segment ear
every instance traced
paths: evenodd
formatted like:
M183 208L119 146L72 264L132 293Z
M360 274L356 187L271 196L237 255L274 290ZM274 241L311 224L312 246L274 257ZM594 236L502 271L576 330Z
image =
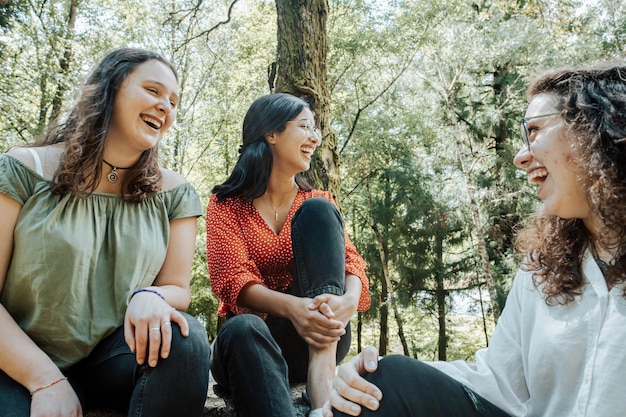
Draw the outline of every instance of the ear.
M266 134L265 138L270 145L275 145L276 143L276 134L275 132L271 132L271 133Z

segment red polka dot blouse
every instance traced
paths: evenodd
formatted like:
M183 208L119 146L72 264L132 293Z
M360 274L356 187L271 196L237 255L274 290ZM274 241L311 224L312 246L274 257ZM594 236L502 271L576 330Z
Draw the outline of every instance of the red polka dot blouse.
M211 196L206 215L207 243L207 260L212 290L220 300L218 314L223 316L230 312L235 314L257 313L236 305L236 301L242 288L251 283L258 283L274 290L282 291L290 287L293 279L293 258L291 236L291 218L305 200L312 197L323 197L335 204L329 192L317 190L305 191L299 190L282 229L278 235L268 226L251 202L238 198L230 198L218 203L215 195ZM370 306L369 283L365 273L365 262L349 239L344 229L346 248L346 273L358 276L363 284L357 311L366 311Z

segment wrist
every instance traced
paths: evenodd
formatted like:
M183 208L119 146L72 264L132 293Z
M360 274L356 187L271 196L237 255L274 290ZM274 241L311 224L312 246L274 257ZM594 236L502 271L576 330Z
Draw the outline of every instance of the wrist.
M51 381L32 390L30 390L30 394L31 398L37 393L53 386L59 383L68 379L65 375L55 379Z
M159 297L164 301L165 301L164 295L158 290L152 287L148 288L148 287L144 288L141 288L136 290L132 292L131 296L129 298L129 302L131 301L134 296L140 293L150 293L155 295Z

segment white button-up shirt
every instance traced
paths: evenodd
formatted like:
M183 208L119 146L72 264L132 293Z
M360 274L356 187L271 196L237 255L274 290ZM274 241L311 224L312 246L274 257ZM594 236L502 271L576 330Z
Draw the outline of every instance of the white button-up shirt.
M464 384L513 416L528 417L626 417L626 301L623 296L623 284L616 286L609 291L603 276L589 251L583 259L583 279L582 295L566 305L548 306L541 292L533 285L531 272L518 271L504 309L488 347L477 352L475 368L462 361L429 363Z

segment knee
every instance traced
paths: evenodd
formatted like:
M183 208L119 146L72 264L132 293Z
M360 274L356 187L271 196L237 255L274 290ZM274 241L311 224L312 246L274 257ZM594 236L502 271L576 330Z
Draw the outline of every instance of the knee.
M307 224L313 224L319 227L319 224L333 223L338 222L343 229L343 221L337 209L328 199L317 197L305 200L294 216L292 222L304 222Z
M183 312L183 314L189 326L189 333L186 337L182 335L180 327L174 324L172 331L172 347L170 356L175 355L195 362L199 366L204 363L208 364L206 365L207 370L210 359L210 347L207 334L203 325L195 318Z
M428 366L415 359L401 355L390 355L383 358L378 362L378 366L376 371L366 376L368 380L380 388L383 392L390 388L394 388L396 384L402 383L402 377L406 374L408 369L412 371L412 377L415 377L415 370L418 370L417 374L420 374L419 369L423 366Z
M259 316L252 314L243 314L229 318L224 324L220 330L218 337L220 344L225 343L231 345L241 346L241 343L245 343L251 339L259 336L266 337L271 337L271 333L266 323Z

